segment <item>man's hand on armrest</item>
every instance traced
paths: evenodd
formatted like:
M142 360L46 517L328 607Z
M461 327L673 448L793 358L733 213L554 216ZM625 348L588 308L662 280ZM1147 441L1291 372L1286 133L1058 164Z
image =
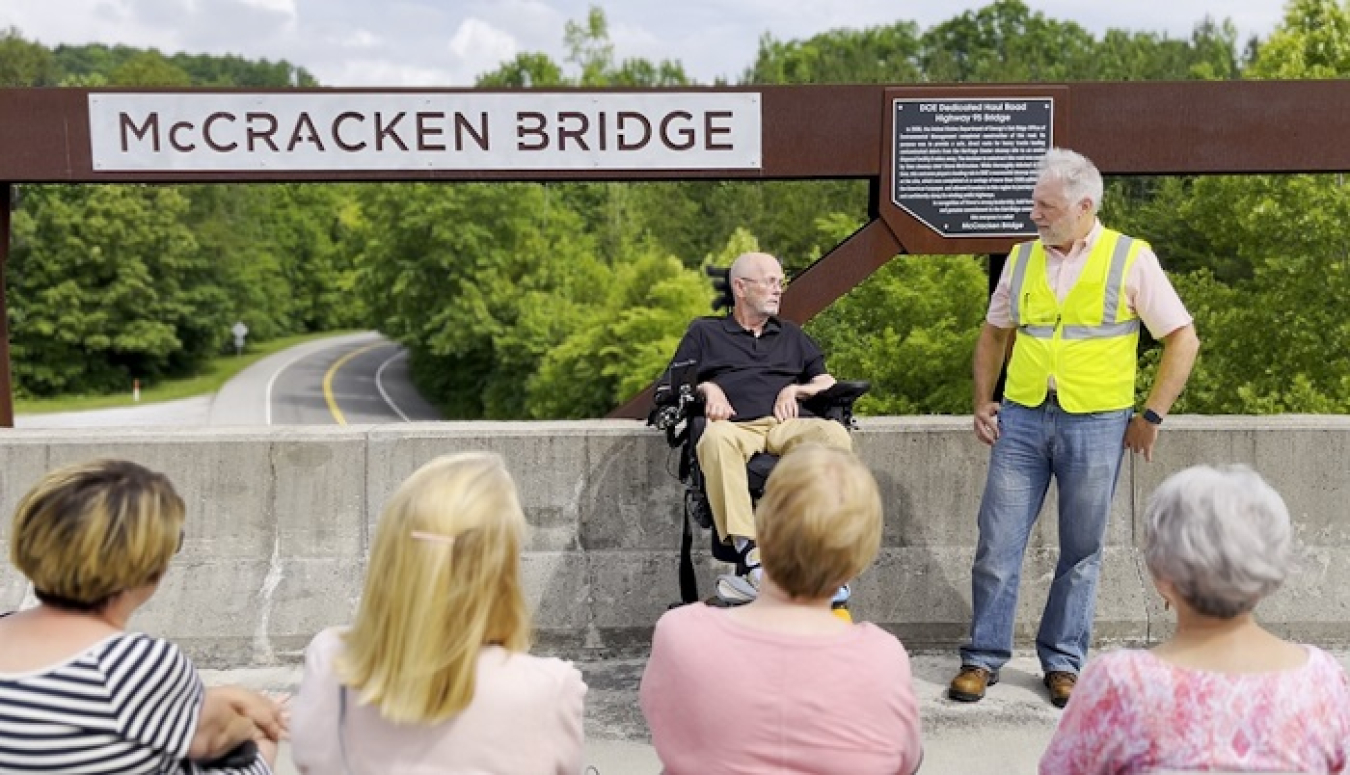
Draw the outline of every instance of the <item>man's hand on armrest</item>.
M836 383L836 379L831 374L819 374L807 383L789 386L795 390L795 400L800 401L805 401L833 387Z
M830 374L822 374L815 377L808 383L788 385L780 391L775 401L774 410L775 417L781 422L799 416L799 402L806 400L833 386L836 380Z
M704 414L709 422L729 419L736 414L735 410L720 387L712 381L700 383L697 389L704 402Z

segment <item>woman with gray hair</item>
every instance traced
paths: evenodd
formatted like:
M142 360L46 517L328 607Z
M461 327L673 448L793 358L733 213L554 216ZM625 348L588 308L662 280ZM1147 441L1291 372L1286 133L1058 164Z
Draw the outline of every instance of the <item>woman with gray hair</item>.
M1251 772L1350 773L1350 682L1335 658L1318 648L1287 642L1257 625L1252 609L1282 584L1293 560L1289 512L1279 494L1249 468L1196 466L1172 475L1153 493L1145 517L1145 559L1157 590L1178 618L1174 636L1151 650L1118 650L1090 662L1040 764L1041 775L1209 770Z

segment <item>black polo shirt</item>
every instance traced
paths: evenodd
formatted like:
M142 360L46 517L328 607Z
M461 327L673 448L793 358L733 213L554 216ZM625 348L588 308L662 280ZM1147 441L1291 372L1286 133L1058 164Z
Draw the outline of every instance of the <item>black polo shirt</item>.
M690 324L672 360L672 365L693 361L697 363L697 382L712 381L723 390L736 413L731 419L738 421L748 421L772 415L774 402L779 392L788 385L807 382L826 371L823 354L814 342L796 324L773 317L767 321L758 337L751 331L743 328L732 316L699 318ZM670 368L662 381L668 384ZM811 416L803 409L802 416Z

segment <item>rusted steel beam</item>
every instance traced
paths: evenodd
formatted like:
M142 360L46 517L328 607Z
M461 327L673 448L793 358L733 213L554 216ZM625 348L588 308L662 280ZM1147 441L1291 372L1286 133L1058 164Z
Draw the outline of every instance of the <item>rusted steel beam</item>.
M1070 85L1069 129L1062 144L1089 156L1105 174L1229 174L1350 171L1350 144L1343 141L1350 131L1350 80L1320 81L1245 81L1161 83L1083 83Z
M0 180L15 182L229 182L299 180L578 180L871 178L880 175L883 156L884 86L802 86L722 89L684 89L680 92L731 91L760 93L763 107L763 165L758 170L641 170L493 171L489 170L309 171L98 173L91 168L87 89L0 89ZM1086 153L1107 174L1218 174L1350 171L1350 96L1350 81L1227 81L1223 82L1162 82L1026 84L1027 92L1038 93L1049 87L1068 89L1068 101L1056 105L1067 125L1055 142ZM937 85L911 87L936 98L960 97L988 87ZM319 93L381 94L375 90L315 90ZM467 90L425 90L430 93L453 93Z
M780 316L804 324L834 301L858 285L892 258L905 250L884 222L878 219L869 222L794 278L783 295Z

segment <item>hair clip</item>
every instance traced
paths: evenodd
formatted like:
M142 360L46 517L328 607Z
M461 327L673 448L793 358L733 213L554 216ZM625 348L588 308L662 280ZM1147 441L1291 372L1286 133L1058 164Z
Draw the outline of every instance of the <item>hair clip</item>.
M448 536L422 531L413 531L409 534L412 538L423 541L453 546L455 542L455 536Z

